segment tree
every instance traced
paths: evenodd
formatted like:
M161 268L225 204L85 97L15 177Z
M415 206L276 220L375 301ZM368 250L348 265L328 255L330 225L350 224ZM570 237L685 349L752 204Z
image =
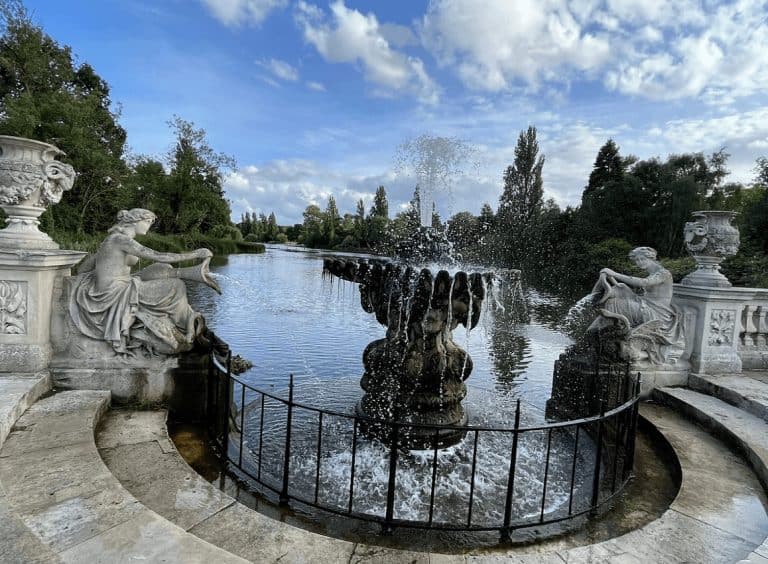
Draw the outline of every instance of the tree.
M357 201L356 212L353 221L353 236L358 246L363 247L367 245L367 229L365 208L365 204L363 198Z
M520 133L515 151L514 164L508 167L504 173L504 188L501 196L498 215L504 220L528 223L540 208L543 195L542 171L545 159L543 155L539 155L539 147L536 137L536 128L530 125L527 131Z
M333 195L329 195L328 202L323 219L323 232L328 246L333 246L340 226L340 218L338 209Z
M506 256L506 262L519 265L525 255L525 248L531 243L527 239L526 234L540 211L543 191L542 171L545 159L543 155L539 155L539 148L536 136L536 128L530 125L527 130L520 133L515 151L514 164L506 168L503 176L504 186L500 200L496 223L498 238L502 248L502 254Z
M0 127L0 134L32 138L54 144L68 154L63 160L73 166L79 175L72 189L65 193L61 203L46 212L43 224L57 229L92 232L105 229L114 221L115 213L124 202L122 181L127 169L123 157L127 132L118 124L118 112L112 109L109 86L88 64L75 65L70 47L60 45L32 21L20 3L7 1L0 4Z
M371 216L385 218L389 218L389 209L386 191L384 186L379 186L376 191L370 213Z
M194 124L176 116L168 123L176 135L176 142L168 157L170 171L165 196L167 200L167 206L162 215L158 214L158 229L170 233L185 233L191 231L205 233L217 225L231 225L229 202L224 198L223 179L225 171L234 169L236 165L233 158L221 153L216 153L208 144L204 130L195 128Z
M309 204L303 213L302 242L309 247L313 247L321 245L323 241L323 213L317 205Z
M586 197L599 190L604 190L608 184L622 181L626 168L626 160L619 154L619 148L612 139L609 139L599 150L597 155L590 175L588 184L583 193L583 198Z

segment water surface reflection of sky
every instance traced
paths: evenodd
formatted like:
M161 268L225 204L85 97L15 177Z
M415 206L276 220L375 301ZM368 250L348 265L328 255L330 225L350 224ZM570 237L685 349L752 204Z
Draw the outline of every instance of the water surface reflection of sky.
M231 255L218 266L211 266L224 293L220 297L204 287L191 289L190 300L194 308L204 313L209 326L232 347L233 352L253 362L254 367L242 377L256 385L279 391L285 389L289 374L296 376L298 401L307 400L343 411L349 411L361 395L359 380L363 371L362 352L371 340L383 338L385 330L371 315L362 310L357 285L322 278L322 253L270 245L264 254ZM467 400L474 422L509 422L509 409L517 398L542 409L550 394L553 363L571 340L557 329L557 315L553 315L552 299L529 293L533 321L528 324L507 324L487 312L481 324L469 334L460 326L454 333L454 341L469 351L474 362L474 369L468 381L470 392Z

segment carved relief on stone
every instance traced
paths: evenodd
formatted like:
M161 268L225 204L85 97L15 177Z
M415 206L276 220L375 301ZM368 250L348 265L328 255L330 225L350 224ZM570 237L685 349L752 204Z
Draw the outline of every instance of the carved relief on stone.
M24 163L14 162L0 161L0 204L9 205L19 205L29 198L34 191L42 187L44 179L39 166Z
M26 334L27 328L26 318L27 306L27 283L22 281L14 281L0 280L0 334Z
M43 208L60 201L64 191L71 189L76 176L74 170L70 165L56 161L43 162L43 159L54 157L42 152L37 156L38 162L27 162L11 159L15 158L21 159L23 155L8 151L3 151L3 157L0 161L0 204L9 206L26 205ZM39 190L37 197L33 194Z
M736 312L732 310L716 309L711 312L710 323L710 329L708 341L708 345L732 345L734 333L735 328Z

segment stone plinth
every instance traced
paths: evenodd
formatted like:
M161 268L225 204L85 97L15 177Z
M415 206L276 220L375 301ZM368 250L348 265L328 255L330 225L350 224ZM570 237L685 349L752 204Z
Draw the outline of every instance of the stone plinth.
M71 267L76 264L86 255L82 252L52 249L23 250L1 249L0 254L0 372L36 372L47 368L52 355L51 338L51 318L54 293L61 288L63 278L69 275Z
M725 288L684 285L675 285L673 301L680 309L685 311L689 325L686 329L687 341L686 352L690 354L691 369L693 373L709 374L741 373L743 366L740 350L740 340L744 332L743 321L746 307L759 301L759 294L768 294L765 290L750 288Z

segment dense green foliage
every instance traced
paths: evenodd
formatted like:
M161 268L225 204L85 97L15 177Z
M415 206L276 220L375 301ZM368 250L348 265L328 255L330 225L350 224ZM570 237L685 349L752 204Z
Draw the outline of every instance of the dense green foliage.
M768 159L758 159L753 183L748 186L726 182L728 154L723 149L706 157L703 153L674 154L667 157L639 160L633 156L622 156L618 145L610 138L599 151L582 196L582 205L561 210L552 200L543 201L542 172L545 160L540 154L534 126L520 133L512 164L503 171L500 200L496 211L486 203L478 216L462 210L449 219L444 227L457 254L466 262L522 269L529 283L558 293L576 295L588 291L603 267L638 274L628 259L628 251L637 246L656 247L662 261L678 281L695 268L683 245L683 226L691 217L691 212L702 209L724 209L738 212L736 223L740 227L742 240L740 253L725 262L722 269L737 286L768 286ZM366 216L364 203L359 201L355 215L340 216L332 197L324 211L314 204L306 208L303 223L291 234L291 238L308 246L367 249L381 253L391 253L400 242L412 237L419 227L420 198L418 186L409 207L390 220L383 210L388 210L385 188L378 187L373 205ZM434 227L443 228L439 218L434 214Z
M20 2L13 0L0 0L0 134L31 138L55 144L67 154L62 160L72 165L79 175L72 189L65 193L61 202L47 211L41 219L43 229L70 248L87 246L113 224L118 210L136 207L151 209L159 216L155 228L164 235L178 234L217 249L237 249L242 236L230 219L230 208L223 191L223 176L236 165L232 158L215 152L207 143L205 131L176 116L169 124L176 142L163 160L145 156L126 157L126 131L118 124L119 114L113 107L108 84L86 63L78 64L69 47L60 45L41 28L33 23Z

